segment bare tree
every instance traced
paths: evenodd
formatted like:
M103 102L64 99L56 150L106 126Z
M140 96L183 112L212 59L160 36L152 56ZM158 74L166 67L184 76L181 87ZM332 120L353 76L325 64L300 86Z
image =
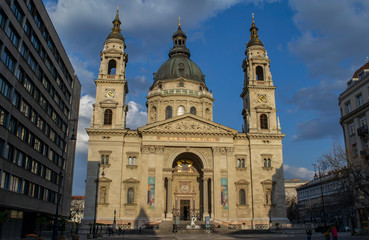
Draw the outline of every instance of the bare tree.
M344 201L344 202L348 202L353 201L356 208L365 208L369 207L369 170L367 164L364 162L367 161L365 156L359 155L354 151L349 150L346 152L342 146L338 144L333 144L333 148L332 151L325 154L318 160L319 165L324 174L337 174L341 181L341 190L345 193L349 194L340 194Z

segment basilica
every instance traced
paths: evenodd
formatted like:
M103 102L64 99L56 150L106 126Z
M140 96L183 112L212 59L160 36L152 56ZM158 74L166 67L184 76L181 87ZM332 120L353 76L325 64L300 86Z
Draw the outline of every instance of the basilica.
M270 61L265 48L258 35L258 29L253 21L250 29L251 35L246 47L245 56L242 65L244 76L241 98L243 102L242 114L244 126L241 132L213 121L213 95L206 85L205 77L198 65L190 59L190 52L186 44L187 37L179 24L172 37L173 45L169 52L169 59L154 73L152 86L148 89L147 100L147 124L137 129L130 129L126 127L128 83L125 75L128 59L124 37L121 32L119 15L117 11L112 30L107 37L101 55L101 63L98 76L96 80L96 97L90 127L86 130L89 136L89 142L84 223L92 223L95 218L97 223L114 224L127 228L138 228L143 225L188 221L194 215L198 221L210 221L225 225L233 224L245 229L255 229L268 228L271 223L286 223L285 195L282 148L283 134L276 114L275 95L275 88L270 71Z

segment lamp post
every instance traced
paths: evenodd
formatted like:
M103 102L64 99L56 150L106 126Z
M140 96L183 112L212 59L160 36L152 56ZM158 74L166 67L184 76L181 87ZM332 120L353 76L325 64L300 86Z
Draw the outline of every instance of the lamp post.
M318 168L319 174L319 178L321 194L322 204L323 217L324 229L325 227L324 231L328 230L327 229L326 219L325 216L326 216L325 209L324 196L323 192L322 179L321 181L322 174L319 166L318 166L314 164L313 163L314 168L314 172L316 171L316 167Z
M113 227L114 232L116 229L116 210L114 210L114 214Z
M57 199L56 212L54 217L53 232L52 238L53 240L57 240L57 230L58 226L59 210L60 201L61 195L60 190L61 192L61 188L63 176L63 169L65 162L66 158L64 160L64 156L67 157L69 155L65 155L66 146L67 142L67 135L68 129L66 130L64 134L64 145L62 151L62 157L63 161L60 167L59 176L58 186L57 195ZM74 134L75 128L73 128L71 138L70 136L70 140L76 140L76 135ZM68 124L70 122L74 122L77 120L68 120Z
M98 192L99 179L100 171L100 163L98 163L97 166L97 171L96 184L95 201L94 217L93 228L93 237L95 238L97 237L96 232L97 234L96 223L97 208ZM101 175L104 176L104 171L102 171Z

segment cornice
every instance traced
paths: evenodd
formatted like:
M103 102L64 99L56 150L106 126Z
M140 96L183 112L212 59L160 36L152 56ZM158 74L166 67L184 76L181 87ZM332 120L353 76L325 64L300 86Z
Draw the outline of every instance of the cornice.
M141 133L142 135L149 134L153 134L168 135L172 136L178 134L180 134L190 136L227 136L232 137L236 134L230 132L230 133L212 132L191 132L183 130L184 131L168 131L150 130L143 130L138 133Z
M125 135L130 131L127 129L101 129L87 128L85 129L89 136L91 134L101 135L105 134L114 135Z
M100 83L107 84L120 84L124 85L128 82L127 81L123 79L119 80L107 79L96 79L95 82L97 84L102 84Z
M257 89L270 90L274 90L278 87L274 86L265 86L253 85L249 85L245 88L252 89Z
M265 138L274 139L283 139L285 136L285 134L281 134L265 133L247 133L247 137L250 138L265 139Z

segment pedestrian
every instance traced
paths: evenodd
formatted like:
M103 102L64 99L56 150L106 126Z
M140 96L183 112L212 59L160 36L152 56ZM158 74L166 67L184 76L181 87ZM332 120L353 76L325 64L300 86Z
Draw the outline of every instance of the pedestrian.
M306 231L307 239L307 240L311 240L312 232L310 227L309 225Z
M140 225L139 230L139 234L142 234L142 229Z
M337 228L336 229L335 225L332 225L330 229L330 231L332 235L333 240L337 240L338 239L338 235Z

